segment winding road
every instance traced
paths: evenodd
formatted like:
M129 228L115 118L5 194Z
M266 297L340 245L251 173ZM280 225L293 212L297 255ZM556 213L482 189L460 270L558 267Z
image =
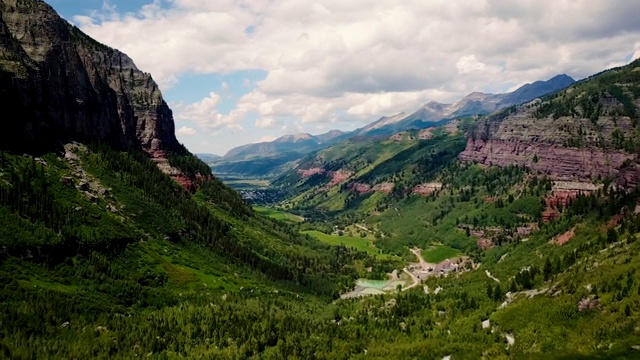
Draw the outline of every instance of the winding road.
M407 274L412 278L413 282L412 284L404 288L402 288L402 291L405 291L417 286L420 284L420 280L412 273L405 267L404 269L403 267L403 271Z
M418 258L420 265L423 270L426 270L428 265L428 264L424 259L421 254L421 252L422 250L418 248L413 248L409 250Z
M420 279L411 272L409 271L407 267L403 267L403 272L404 272L410 276L413 282L412 284L402 289L402 291L405 291L417 286L420 284ZM426 269L428 265L421 255L421 249L417 248L413 248L409 250L418 258L420 265L421 269Z

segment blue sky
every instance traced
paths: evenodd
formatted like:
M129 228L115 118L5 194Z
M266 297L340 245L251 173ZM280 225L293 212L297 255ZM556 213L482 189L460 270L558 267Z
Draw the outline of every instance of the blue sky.
M588 1L554 2L491 0L468 2L406 0L398 4L369 0L320 0L313 2L294 0L47 0L61 15L101 42L127 53L141 70L152 74L174 112L178 137L191 151L222 154L234 147L248 143L274 139L285 134L304 132L319 134L333 129L352 130L384 116L415 110L431 100L450 103L474 91L505 92L527 83L565 73L579 79L613 66L621 65L640 55L640 16L633 2Z
M104 3L103 0L49 0L48 3L61 15L67 19L71 19L77 15L87 15L94 11L101 11ZM149 3L149 1L143 0L131 0L127 1L113 1L112 4L116 5L120 12L134 12L140 9L140 7Z

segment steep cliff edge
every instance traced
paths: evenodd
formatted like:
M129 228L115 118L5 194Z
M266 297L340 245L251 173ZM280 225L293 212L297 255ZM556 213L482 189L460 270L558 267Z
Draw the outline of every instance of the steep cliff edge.
M524 166L547 175L554 180L581 180L610 179L620 186L630 189L640 184L640 160L638 153L640 142L640 120L638 116L640 105L640 61L636 60L627 66L607 71L580 82L555 95L520 106L511 108L483 119L470 134L466 148L459 156L459 160L487 165L504 166L513 165Z
M101 141L117 147L140 147L147 152L180 149L180 145L175 137L172 113L150 75L139 70L127 55L96 42L59 17L53 9L42 1L30 0L0 0L0 95L5 105L0 121L0 140L5 147L17 150L47 150L69 141Z

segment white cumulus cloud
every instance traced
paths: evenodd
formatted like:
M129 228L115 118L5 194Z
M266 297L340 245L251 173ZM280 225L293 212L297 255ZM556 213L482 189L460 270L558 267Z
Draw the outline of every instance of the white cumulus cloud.
M272 117L262 117L256 121L255 126L258 128L273 128L277 126L278 124L276 120Z
M178 135L191 136L195 135L196 133L195 129L185 126L182 127L176 130L176 134Z

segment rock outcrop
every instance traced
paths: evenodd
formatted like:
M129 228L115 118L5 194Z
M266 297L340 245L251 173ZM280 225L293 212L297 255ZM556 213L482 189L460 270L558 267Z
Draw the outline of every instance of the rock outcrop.
M620 171L626 161L635 161L636 155L618 151L609 151L600 149L568 148L558 144L539 143L516 140L503 140L498 138L486 140L472 138L468 141L465 151L458 157L463 161L503 167L511 165L524 166L547 175L553 180L579 180L617 177L621 185L632 187L638 184L637 174L630 173L628 177L620 176L624 173ZM632 164L633 168L638 169L638 164Z
M556 95L506 110L483 119L469 136L466 148L459 156L460 160L469 163L477 163L488 166L522 166L546 175L553 180L572 181L592 181L598 179L612 179L618 186L629 189L640 185L640 158L637 151L640 101L636 98L640 85L636 80L640 62L636 61L628 66L606 72L589 81L578 83Z
M394 183L386 182L373 185L374 186L364 183L355 182L348 185L348 187L350 190L359 194L364 194L372 192L381 192L387 194L391 193L394 187Z
M428 196L442 189L444 184L440 183L432 182L430 183L418 184L412 189L412 193L415 194Z
M372 191L372 186L368 184L355 182L348 185L348 188L352 191L359 194L364 194L368 193Z
M98 141L122 148L136 146L148 152L162 149L166 150L176 148L180 145L176 139L172 113L161 95L159 88L150 75L139 70L128 56L119 51L98 43L64 20L48 5L37 0L0 0L0 95L5 105L0 122L0 141L7 147L18 150L29 149L49 150L71 141L87 142Z

